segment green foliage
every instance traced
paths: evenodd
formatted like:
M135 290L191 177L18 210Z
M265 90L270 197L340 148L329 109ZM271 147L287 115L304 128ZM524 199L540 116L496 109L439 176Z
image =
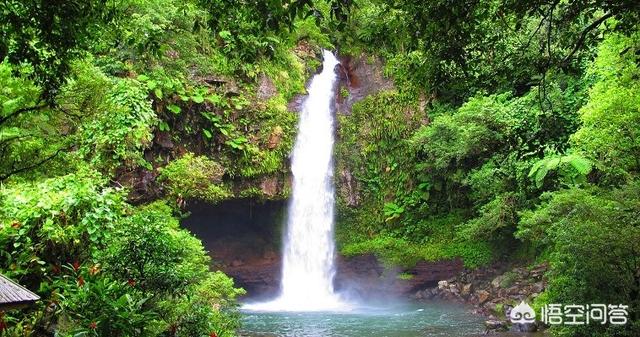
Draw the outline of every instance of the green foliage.
M3 187L1 191L2 195L0 243L0 251L3 257L1 268L11 277L21 278L29 286L36 290L44 278L51 276L52 270L66 264L90 258L110 240L116 223L123 215L125 209L122 192L105 186L105 181L99 174L89 171L45 180L37 183L16 185L11 187Z
M30 71L27 67L18 67L12 66L3 61L0 65L0 82L2 86L0 93L0 181L4 181L12 177L37 169L44 164L52 162L65 150L68 141L62 138L61 126L72 124L72 119L65 115L57 114L40 101L41 89L28 79Z
M343 190L338 191L338 206L339 210L337 236L341 244L352 243L369 239L376 234L381 233L386 227L399 229L403 227L402 214L408 214L412 206L420 200L428 199L428 194L423 190L412 191L416 183L410 173L411 157L405 141L422 122L424 116L411 96L403 95L397 92L389 91L370 96L355 104L351 116L339 116L339 140L336 150L336 172L349 172L357 182L352 193L360 194L361 204L349 205L347 201L350 196Z
M550 280L545 299L550 303L621 303L628 304L631 311L630 317L634 317L638 300L638 257L640 233L638 229L640 190L637 181L621 189L610 191L597 188L585 189L574 188L547 194L543 203L534 210L523 213L518 232L519 237L532 242L548 251L551 263L551 270L548 276ZM569 335L585 333L602 336L631 336L637 328L632 324L624 329L604 326L589 326L589 330L577 329L557 329L562 333Z
M414 275L413 275L409 273L401 273L396 276L396 277L401 280L409 280L413 279Z
M576 70L592 53L591 45L598 41L598 28L608 31L618 30L627 31L638 22L638 4L634 1L564 2L475 1L467 2L402 0L391 3L380 1L358 1L352 13L346 30L339 34L339 41L352 50L362 49L385 56L388 60L389 72L400 86L425 91L444 101L458 104L479 93L508 91L525 92L534 85L545 86L547 71L551 69ZM621 25L604 25L611 16L620 21Z
M224 172L224 168L219 164L211 160L204 156L194 156L190 152L180 158L172 161L166 166L161 169L159 180L164 186L168 195L176 200L186 198L190 198L203 200L214 203L229 196L229 192L224 187L221 183Z
M346 245L341 249L341 253L347 256L351 256L361 254L374 253L381 258L384 263L397 266L410 267L420 260L421 256L418 247L402 239L379 235L370 240L360 242Z
M404 208L399 206L394 203L386 203L384 204L384 208L383 210L385 218L385 222L389 222L400 217L404 212Z
M126 167L149 166L143 157L143 150L149 146L153 137L151 132L152 128L157 122L157 117L151 107L151 103L147 98L146 90L135 80L124 79L116 80L112 88L107 94L103 108L108 109L102 111L94 121L81 126L81 134L82 143L79 149L79 154L86 159L95 167L109 173L122 166Z
M493 200L479 208L479 215L460 226L459 236L468 240L476 238L488 241L500 241L510 237L515 229L518 220L517 211L517 197L513 192L509 192L496 196Z
M209 335L213 332L222 337L233 337L239 326L240 321L235 298L246 293L242 290L234 287L232 279L218 271L209 275L194 286L191 295L176 303L171 301L162 304L176 320L175 329L177 336L187 337L201 335Z
M200 241L193 237L187 231L179 229L178 221L172 217L170 208L162 203L156 203L145 206L126 218L126 222L116 234L101 260L105 262L105 271L115 276L118 280L134 282L147 292L155 294L180 293L194 280L204 278L207 272L209 259L203 250Z
M453 166L463 166L465 161L472 160L480 160L491 151L496 151L496 147L500 146L504 138L510 116L507 115L505 103L508 95L497 95L495 96L473 98L459 108L455 114L439 116L429 125L420 129L412 139L415 147L420 153L429 166L436 170L443 170Z
M335 0L319 1L317 5L312 1L306 0L283 0L266 2L254 0L248 1L241 6L232 1L221 0L223 1L200 1L201 5L210 12L209 23L212 30L221 38L225 52L234 58L244 61L251 61L263 56L273 56L277 46L280 42L278 35L287 27L292 28L297 18L315 17L317 23L322 19L329 16L339 22L344 22L351 1ZM322 11L326 4L330 4L328 10ZM226 15L218 15L222 12Z
M340 89L340 93L339 93L341 98L343 99L347 99L348 98L350 94L348 89L345 87L341 87Z
M496 259L496 249L488 243L484 241L461 241L450 244L446 244L441 249L445 251L445 256L452 257L460 257L463 261L466 268L477 268L489 265L493 261Z
M125 201L123 192L106 186L106 180L93 170L76 173L30 184L22 183L2 187L0 198L0 267L5 275L16 279L31 289L36 289L43 300L30 311L10 313L9 320L19 319L29 326L56 324L58 333L64 336L82 334L118 336L159 336L173 329L189 331L205 336L214 331L223 336L231 336L238 325L235 300L244 291L233 287L233 281L221 273L209 273L209 259L200 242L178 226L178 222L167 205L160 202L132 209ZM201 321L186 320L187 314L196 315L192 308L196 309Z
M0 76L3 86L1 94L2 104L2 119L3 121L8 118L22 108L35 106L38 101L38 87L31 81L24 78L24 72L28 72L26 68L20 72L20 68L15 68L6 62L2 62L0 65ZM18 75L14 73L18 71Z
M489 160L481 166L471 170L465 178L463 183L470 188L470 199L473 200L475 206L480 206L485 205L496 199L496 196L507 193L512 189L514 185L527 180L519 177L524 169L529 166L527 162L517 160L512 154L508 157L503 159L500 155Z
M573 143L589 158L594 160L599 170L603 171L606 181L612 183L621 178L628 179L630 174L636 175L640 167L638 160L640 156L640 136L638 132L640 128L640 83L637 79L640 73L638 62L637 50L640 37L637 33L629 37L615 34L608 37L599 47L598 56L589 69L589 73L597 79L589 92L589 102L580 110L582 126L572 138Z
M72 270L55 283L61 293L57 296L61 299L59 311L62 315L58 329L58 333L63 336L91 335L96 336L157 336L161 331L161 325L159 321L158 313L145 307L150 298L140 291L133 288L125 282L118 282L99 275L93 275L85 268L76 271Z
M418 244L410 242L405 239L382 235L379 235L372 239L348 244L341 249L341 253L347 256L372 253L379 257L388 266L399 266L405 268L412 268L419 260L436 261L444 259L461 258L467 268L476 268L486 265L491 262L493 258L493 254L490 246L482 242L459 242Z
M408 108L380 95L372 106L365 100L355 105L353 115L343 118L340 122L343 145L338 146L338 156L345 161L337 163L339 168L344 165L353 171L363 203L357 210L340 203L338 238L346 243L365 241L385 233L409 242L431 244L434 256L467 256L472 260L483 261L471 265L483 264L499 253L506 253L515 243L513 236L519 218L517 213L540 193L527 177L533 163L549 148L564 149L569 133L575 129L575 113L570 110L583 102L574 96L584 91L581 85L562 86L558 83L567 80L559 76L548 96L554 98L552 111L544 111L540 105L532 105L537 95L535 90L520 98L507 94L474 97L457 109L444 106L433 109L430 124L419 126L427 118L411 112ZM574 155L567 155L566 181L574 182L584 181L583 161ZM494 253L475 257L472 252L460 249L464 242L473 247L476 241L489 243ZM391 96L399 102L411 102L413 96L404 93ZM385 121L376 126L376 115L385 116ZM380 106L389 107L393 113L380 110ZM583 174L574 174L573 167L577 166ZM452 220L448 215L458 213L459 219Z
M183 206L186 198L214 203L234 196L265 198L259 186L267 179L285 181L298 118L286 108L318 65L318 51L338 44L342 54L386 60L385 72L399 88L372 95L355 104L351 115L339 115L336 160L338 242L344 254L374 253L388 264L408 267L420 260L460 258L472 269L531 248L535 260L550 260L549 289L533 303L626 303L637 308L639 171L638 1L554 2L483 1L467 2L402 0L393 2L339 0L313 1L224 1L132 0L85 3L71 0L54 7L35 0L0 3L0 270L40 293L44 299L30 310L9 313L13 335L27 335L36 328L59 335L148 336L233 336L239 324L236 297L243 294L225 274L209 272L210 262L199 241L180 228L171 208L163 200L135 207L126 200L127 187L135 187L133 195L150 187L173 205ZM622 328L599 327L555 329L562 335L636 336L637 320ZM351 7L353 15L347 23L345 13ZM271 198L283 198L286 188Z
M535 181L535 183L538 188L542 187L545 179L550 171L557 171L557 175L560 176L560 180L564 182L564 184L570 184L574 185L580 183L586 183L586 176L592 171L592 164L589 160L577 155L568 155L562 156L552 155L544 158L533 165L528 175L528 177Z
M65 1L54 6L49 5L46 1L38 0L11 0L0 3L0 60L6 60L15 65L29 64L34 71L29 75L43 88L42 96L51 103L55 97L55 92L63 82L69 70L69 65L74 58L82 53L82 49L87 47L93 38L91 34L95 25L103 22L106 9L106 1L87 1L77 0Z
M226 1L125 0L94 3L71 2L51 7L38 1L10 1L0 5L0 83L0 160L0 270L39 293L44 300L28 310L7 313L14 334L29 335L29 331L44 331L62 336L234 336L240 324L236 298L245 293L221 272L209 273L210 260L199 241L180 228L170 208L161 201L135 207L127 201L128 188L159 184L161 195L181 206L185 199L194 198L214 202L231 197L235 183L242 184L242 190L254 193L265 176L284 180L298 116L286 109L293 96L302 93L317 54L319 46L332 47L329 36L316 18L342 18L348 2L320 2L294 1L283 4L255 2L242 6ZM255 97L261 76L268 78L277 91L267 100ZM138 176L153 177L159 172L157 181L138 180ZM218 7L225 9L225 16L214 10ZM265 8L272 9L267 20ZM315 17L302 17L311 12Z
M101 30L102 39L93 46L93 53L100 56L99 64L105 68L109 73L123 73L133 70L141 74L151 70L161 71L172 77L184 75L187 67L197 65L197 73L211 71L214 66L211 61L205 60L206 56L214 56L209 46L212 42L213 36L206 26L207 15L205 11L190 1L128 0L119 3L114 9L114 18L112 23Z
M152 169L156 163L147 162L142 155L145 150L148 158L157 155L157 148L150 150L154 143L154 131L169 133L168 142L185 143L188 150L213 156L225 167L229 178L250 178L287 171L286 160L293 142L297 116L287 111L287 104L294 95L303 92L310 68L305 68L305 63L317 62L315 53L320 50L315 43L331 47L328 36L313 17L302 18L298 15L311 8L311 3L291 1L289 9L267 4L300 31L288 31L282 27L263 26L259 3L243 8L221 1L203 3L187 1L129 0L109 5L108 25L97 17L85 23L91 25L82 52L64 62L73 66L51 101L43 104L38 99L42 90L25 81L35 71L28 65L22 69L6 64L7 82L32 90L30 94L15 91L7 97L9 109L26 110L25 118L12 118L13 126L3 121L1 133L10 145L1 155L6 168L0 176L2 180L39 172L46 176L73 171L78 161L88 161L103 173L114 175ZM278 92L267 103L254 98L258 80L264 75L272 80ZM347 4L338 4L331 8L325 3L315 3L327 17L336 16ZM9 4L7 15L21 15L20 6ZM222 17L211 10L218 5L228 10L228 15ZM267 41L265 53L252 47ZM230 34L235 26L240 27L237 34ZM26 100L17 105L16 97ZM24 9L36 5L24 3ZM20 130L12 129L19 124Z
M231 336L238 327L235 297L244 294L243 290L234 288L232 280L220 272L212 273L208 271L209 259L198 240L179 227L177 219L172 216L172 210L164 203L158 202L136 209L120 226L114 241L98 258L104 264L101 271L94 266L83 278L62 291L65 300L60 304L64 324L60 331L96 333L100 335L127 336L132 335L157 336L172 332L180 336L207 335L214 332L221 336ZM96 278L96 274L106 276Z

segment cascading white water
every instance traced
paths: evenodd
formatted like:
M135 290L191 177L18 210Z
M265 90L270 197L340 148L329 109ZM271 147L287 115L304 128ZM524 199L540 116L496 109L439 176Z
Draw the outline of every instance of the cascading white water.
M292 200L289 209L287 231L285 239L280 301L296 309L326 309L339 303L333 291L334 263L335 251L333 237L334 205L333 170L332 156L334 139L334 123L332 113L332 105L334 101L334 89L336 78L335 67L339 62L331 52L324 51L323 71L312 79L300 117L298 133L292 159L292 171L294 178Z
M321 73L314 76L308 88L308 96L304 102L300 116L298 132L292 158L292 172L294 177L292 198L288 209L287 231L284 242L281 292L278 298L269 302L245 305L244 309L253 310L284 311L312 311L345 309L333 288L335 247L333 237L334 207L333 166L332 156L334 139L334 123L332 113L336 75L334 69L339 62L331 52L324 50L323 55L323 69Z

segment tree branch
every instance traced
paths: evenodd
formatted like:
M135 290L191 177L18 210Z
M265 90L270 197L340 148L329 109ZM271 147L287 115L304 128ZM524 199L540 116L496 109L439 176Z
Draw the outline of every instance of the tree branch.
M39 110L44 108L48 106L46 103L41 103L43 104L39 104L29 107L21 108L16 110L9 114L0 118L0 125L1 125L10 119L19 115L22 113L32 111Z
M549 10L543 10L542 8L538 8L538 14L542 17L536 28L533 33L529 36L528 40L525 46L521 49L524 53L526 49L528 49L533 39L538 33L544 24L546 20L552 21L553 19L552 17L553 11L560 1L556 0L550 6Z
M0 136L0 145L3 145L7 144L12 141L27 138L32 136L28 134L21 134L23 135L19 135L11 137L4 138Z
M565 57L561 63L562 66L566 66L575 53L581 48L587 36L592 30L596 28L602 23L609 18L613 17L613 12L608 12L598 19L593 22L584 29L579 37L570 53Z
M41 165L42 165L58 156L62 151L66 151L68 149L66 148L61 148L57 150L54 153L47 157L35 163L20 168L14 169L11 171L6 173L0 174L0 182L4 181L10 177L16 174L33 169Z

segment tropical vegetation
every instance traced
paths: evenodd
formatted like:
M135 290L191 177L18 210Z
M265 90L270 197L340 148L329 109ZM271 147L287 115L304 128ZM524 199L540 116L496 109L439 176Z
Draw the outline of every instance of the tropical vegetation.
M401 0L275 0L271 1L185 0L69 0L53 4L40 0L5 0L0 5L0 272L37 292L43 298L33 307L0 315L1 336L234 336L239 326L238 297L244 294L227 275L210 269L210 258L199 240L179 225L193 199L213 204L234 198L285 199L288 195L288 157L295 137L297 117L287 105L305 91L305 81L317 70L322 47L374 64L380 60L393 86L356 102L349 114L337 116L336 181L340 189L342 173L352 176L355 198L338 192L337 239L342 255L373 253L389 264L410 266L420 260L461 258L470 270L507 260L527 264L549 262L548 287L535 303L608 303L629 305L630 323L624 326L553 327L552 333L563 336L637 336L640 332L640 5L637 1ZM265 178L280 182L276 193L265 193L260 187ZM339 96L348 100L351 88L342 89Z

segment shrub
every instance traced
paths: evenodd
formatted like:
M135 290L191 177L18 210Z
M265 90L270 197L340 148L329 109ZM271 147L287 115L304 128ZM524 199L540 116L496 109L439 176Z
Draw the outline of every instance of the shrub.
M0 188L0 256L0 267L7 276L20 279L30 288L35 289L47 278L55 276L51 273L62 265L76 262L80 263L93 257L96 251L100 249L113 238L113 231L127 209L122 192L106 186L106 181L95 171L87 171L49 179L37 183L12 186Z
M159 181L163 183L168 195L176 199L190 198L203 200L214 203L229 196L229 192L221 185L222 177L224 173L224 168L219 164L211 160L204 156L195 156L191 153L187 153L182 157L171 162L160 171Z
M158 294L181 293L186 287L207 275L209 259L202 247L200 241L191 235L184 229L180 229L177 219L172 216L171 208L162 202L158 202L138 208L132 216L127 217L117 232L101 260L105 263L105 271L123 282L132 282L150 294Z
M549 283L545 296L548 303L573 303L587 304L592 303L625 304L629 305L631 318L635 317L639 301L638 295L640 280L637 271L640 265L640 233L638 217L640 210L640 186L637 182L618 190L610 191L597 188L583 189L574 188L546 194L543 203L534 210L523 212L517 235L536 244L539 249L543 249L550 258L551 269L548 273ZM626 334L614 327L594 325L572 329L560 329L560 332L572 335L631 336L637 327L631 322Z
M127 204L121 191L105 186L107 181L94 171L82 171L75 174L45 180L39 183L0 187L0 269L8 276L16 279L29 288L37 290L42 299L33 309L20 312L8 312L8 320L21 322L11 332L35 328L53 330L60 336L82 335L105 336L160 336L172 330L189 331L181 336L208 335L214 331L220 336L232 336L238 325L236 298L244 292L233 287L233 281L221 272L209 273L209 258L199 241L185 230L181 229L169 206L160 202L134 208Z
M619 178L628 178L630 173L638 173L640 169L638 158L640 154L640 83L637 79L640 74L640 68L637 61L637 55L631 52L621 52L637 45L640 38L640 34L636 33L631 37L615 34L610 35L598 48L598 56L589 69L590 74L598 79L589 92L589 102L580 111L582 126L571 138L572 142L590 158L597 162L597 167L605 173L605 179L614 184L624 181Z
M125 337L126 336L156 336L162 331L164 327L157 312L147 303L152 297L124 282L116 281L89 268L84 267L76 271L72 269L70 273L55 281L54 285L60 293L55 295L60 299L60 318L58 322L57 333L63 336L76 336L80 335Z
M152 128L157 122L157 117L151 106L151 102L147 97L147 92L138 81L130 79L117 79L113 83L103 102L94 118L81 126L79 154L95 167L105 173L114 173L115 169L123 165L127 167L150 166L143 158L143 152L151 143L152 137Z

